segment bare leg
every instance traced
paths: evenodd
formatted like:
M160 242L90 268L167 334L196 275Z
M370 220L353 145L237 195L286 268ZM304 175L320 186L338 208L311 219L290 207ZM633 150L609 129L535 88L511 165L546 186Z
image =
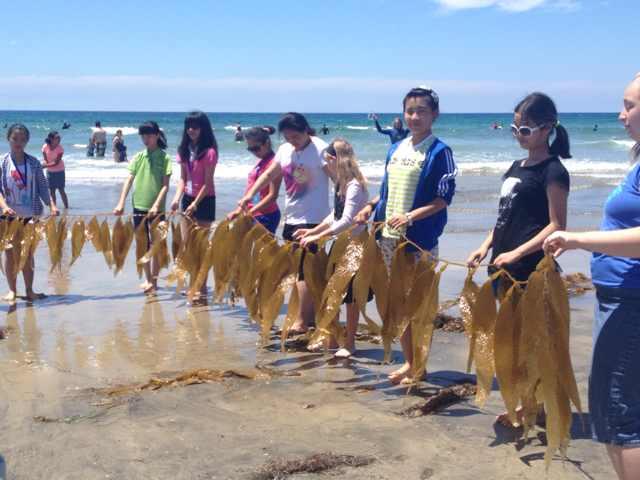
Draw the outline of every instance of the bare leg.
M407 377L412 368L413 358L412 335L411 325L408 325L401 337L401 345L405 361L405 362L401 368L393 372L389 376L389 380L393 383L400 383Z
M60 191L60 195L65 209L69 209L68 198L64 189L61 189Z
M607 451L620 480L637 480L640 476L640 447L630 448L625 448L615 445L607 445Z
M314 310L313 299L305 281L298 281L296 285L297 285L300 301L300 311L297 319L292 326L291 330L294 332L303 332L307 330L308 325L312 323L314 316Z
M153 282L152 269L151 264L156 260L152 259L151 261L143 264L143 269L145 277L145 282L140 285L144 292L145 293L153 293L155 289Z
M56 191L54 188L50 188L50 193L52 200L52 201L54 205L57 205L55 190Z
M34 267L35 267L33 254L26 262L23 270L22 270L25 286L27 299L31 301L40 299L45 298L45 294L34 292L33 288L34 276Z
M14 264L14 260L13 249L5 250L5 269L7 281L9 288L9 292L4 298L4 300L13 303L16 301L17 295L17 273Z
M346 334L346 339L345 346L336 353L336 357L343 358L347 358L354 354L356 350L355 345L355 340L359 319L359 310L356 303L351 303L346 306L347 313Z

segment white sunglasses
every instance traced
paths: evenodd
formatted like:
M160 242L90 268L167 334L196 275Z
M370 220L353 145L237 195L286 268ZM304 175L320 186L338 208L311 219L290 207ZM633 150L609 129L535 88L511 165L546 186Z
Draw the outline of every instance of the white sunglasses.
M514 136L519 135L525 137L527 137L531 135L535 132L545 127L543 126L532 127L526 126L521 126L519 127L514 124L510 125L511 131Z

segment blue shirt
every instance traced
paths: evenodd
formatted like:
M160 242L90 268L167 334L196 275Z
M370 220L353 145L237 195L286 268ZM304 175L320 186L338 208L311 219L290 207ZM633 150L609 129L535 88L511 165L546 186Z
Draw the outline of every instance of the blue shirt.
M606 231L626 229L640 226L640 162L629 173L619 186L609 195L604 208L604 216L601 226L601 230ZM592 277L594 285L617 288L629 288L640 289L640 259L607 255L594 252L591 264Z

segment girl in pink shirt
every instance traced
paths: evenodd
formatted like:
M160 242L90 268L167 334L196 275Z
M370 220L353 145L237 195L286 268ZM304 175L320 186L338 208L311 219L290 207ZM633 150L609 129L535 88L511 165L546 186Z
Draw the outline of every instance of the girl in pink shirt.
M51 196L54 204L56 203L56 190L59 190L62 201L65 209L69 208L67 196L65 190L65 165L62 159L64 152L61 142L61 138L57 131L51 131L48 135L42 148L43 160L43 168L47 169L47 177L50 189Z

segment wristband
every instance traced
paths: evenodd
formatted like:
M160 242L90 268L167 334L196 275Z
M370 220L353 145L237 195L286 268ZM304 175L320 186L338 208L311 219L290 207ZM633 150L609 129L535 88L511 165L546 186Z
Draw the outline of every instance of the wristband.
M413 224L413 220L410 214L410 212L404 213L408 223L408 226L412 226Z

